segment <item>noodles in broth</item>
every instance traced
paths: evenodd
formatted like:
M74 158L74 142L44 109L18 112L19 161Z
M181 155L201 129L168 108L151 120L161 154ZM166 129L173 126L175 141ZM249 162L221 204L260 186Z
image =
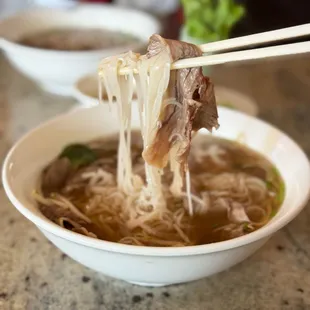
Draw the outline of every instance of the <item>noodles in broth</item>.
M110 104L116 104L119 121L119 135L82 144L68 145L59 156L43 170L40 188L34 195L43 214L56 223L75 232L96 238L133 245L160 246L184 246L202 244L230 239L246 234L266 224L278 209L283 199L284 186L278 171L262 156L237 143L199 134L191 141L192 133L204 128L211 130L218 127L213 87L210 81L202 75L201 67L170 72L170 64L177 59L197 56L201 53L196 46L182 42L166 40L156 35L151 38L147 54L142 56L131 52L105 59L101 62L99 72L99 93L105 88ZM132 100L134 83L137 90L140 132L132 131ZM130 68L128 75L119 75L118 70L124 67Z

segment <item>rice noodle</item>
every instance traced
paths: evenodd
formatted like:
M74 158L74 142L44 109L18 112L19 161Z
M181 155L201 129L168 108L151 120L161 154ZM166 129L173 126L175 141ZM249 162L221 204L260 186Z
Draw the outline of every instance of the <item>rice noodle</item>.
M201 147L195 148L195 149L193 153L197 162L200 163L204 160L205 157L210 157L212 161L216 164L221 166L225 166L226 164L225 160L222 159L222 156L226 154L226 152L224 149L217 145L210 145L210 146L206 148L207 149Z
M139 115L144 148L145 150L153 140L156 132L156 126L161 126L158 123L159 116L166 105L173 104L181 108L183 107L173 98L168 98L163 100L164 94L168 87L170 75L170 66L171 60L168 51L163 51L155 56L148 59L146 55L140 56L132 52L103 60L100 65L99 74L101 80L106 88L110 104L115 97L117 103L120 122L118 168L118 187L123 189L128 194L132 194L141 190L141 188L136 188L132 183L132 166L130 160L130 133L131 111L131 103L133 92L133 81L135 81L137 88ZM143 192L146 200L160 210L165 210L166 203L163 194L162 186L161 182L162 170L145 163L146 188ZM179 165L176 161L176 153L180 147L176 145L171 152L174 155L169 156L170 163L174 176L174 181L172 187L174 195L181 194L183 183ZM123 66L138 70L139 74L134 77L132 71L126 77L117 75L118 70ZM126 130L127 138L124 135Z
M221 172L211 173L205 168L195 173L195 184L191 180L188 163L181 163L177 160L185 151L191 141L182 134L180 129L184 124L187 112L184 106L174 98L165 93L169 85L171 60L168 52L164 50L156 55L149 58L132 52L107 58L101 62L99 72L99 99L101 103L104 89L107 94L109 105L116 104L119 123L119 129L116 176L112 167L111 172L108 166L115 166L116 158L101 158L75 175L58 193L45 197L35 193L35 199L42 205L51 207L55 205L66 210L70 210L77 218L101 228L106 239L126 244L161 246L183 246L197 244L195 234L191 234L195 220L198 216L216 218L217 213L221 215L221 220L217 227L210 229L210 233L224 235L223 239L235 237L246 233L244 228L252 230L263 225L269 220L272 209L269 199L275 199L270 194L264 181L255 176L228 167L228 150L217 144L210 144L204 147L200 144L192 149L193 158L197 164L202 165L207 160L219 168ZM167 108L177 110L179 118L175 125L177 130L168 137L170 148L163 161L169 164L169 182L163 178L164 169L160 169L138 160L138 164L132 162L132 157L136 157L136 150L131 148L132 142L131 132L132 106L132 99L135 84L138 100L138 109L144 153L153 141L157 131L165 123L160 121L160 114ZM93 233L81 226L79 220L74 221L65 217L59 217L59 224L64 228L69 223L73 228L72 230L88 236L98 237ZM129 74L122 76L117 73L122 67L129 68ZM94 141L88 145L96 149L101 146ZM138 74L134 75L132 70L137 70Z
M186 194L188 199L188 203L189 213L192 217L193 214L193 210L192 201L191 193L190 182L190 174L188 169L187 168L186 175Z
M188 233L191 229L190 214L194 216L204 215L208 217L214 214L218 214L227 219L228 223L224 222L212 230L214 234L219 234L223 240L242 235L266 224L271 216L272 208L267 199L276 199L269 196L267 187L259 178L240 172L206 173L195 174L195 179L203 186L204 190L196 193L191 193L190 174L186 172L189 187L175 195L167 183L163 183L163 197L167 203L164 208L158 208L149 198L148 188L143 186L139 190L133 191L130 195L118 187L116 178L114 174L105 170L95 164L72 180L77 187L79 192L78 197L70 196L71 192L67 190L72 184L67 184L64 189L65 197L61 193L53 194L47 198L36 193L35 197L40 204L51 206L55 205L73 212L78 217L89 223L94 223L100 227L107 239L128 244L162 246L183 246L195 244L195 239ZM72 230L92 237L92 233L74 221L67 221L58 223L66 228L65 222L73 226ZM176 204L173 199L179 199L180 205ZM80 202L79 196L85 197ZM139 165L143 165L140 161Z
M194 213L205 213L220 210L226 211L229 218L236 223L250 222L246 212L245 207L250 205L253 197L259 201L265 198L267 194L266 186L262 180L248 175L237 173L224 173L217 175L208 175L202 176L204 185L209 191L202 193L202 198L196 196L191 193L190 173L186 166L185 173L186 192L183 192L183 178L181 174L180 164L176 159L184 144L189 144L180 133L176 133L169 137L169 141L173 144L169 152L170 169L173 176L169 193L164 189L161 182L162 170L145 164L146 187L134 188L133 184L129 182L129 176L132 172L131 163L122 164L122 162L118 162L118 186L131 196L126 202L126 208L129 214L128 226L132 228L139 227L150 233L152 229L147 226L148 222L159 217L163 218L163 214L169 213L166 203L169 196L178 197L187 196L187 210L192 217ZM125 123L130 123L130 112L124 108L124 103L118 102L119 98L125 98L126 105L130 106L130 100L128 101L129 85L134 78L137 86L139 116L144 148L145 150L154 138L156 127L160 127L159 116L162 110L169 105L174 105L181 110L181 118L185 118L185 109L173 98L164 98L164 94L169 84L170 60L168 53L164 51L153 57L124 55L111 61L101 63L100 70L100 76L105 85L109 79L107 87L110 93L109 100L115 96L118 106L124 110L119 111L119 115L123 116L120 133L119 158L126 159L129 163L128 137L126 145L126 140L123 136ZM217 166L225 166L226 151L218 145L211 145L206 148L196 148L193 153L198 163L202 162L208 156ZM114 76L121 65L118 64L126 64L130 67L137 69L139 74L135 77L130 72L128 80L118 77L119 85L115 89L110 86L113 81L110 77L112 65ZM179 235L182 230L180 226L184 214L174 216L178 223L177 228ZM127 183L132 186L124 186L125 179L121 174L127 175ZM137 238L135 241L131 240L134 244L141 243ZM131 127L127 126L127 134ZM127 243L130 239L125 239Z

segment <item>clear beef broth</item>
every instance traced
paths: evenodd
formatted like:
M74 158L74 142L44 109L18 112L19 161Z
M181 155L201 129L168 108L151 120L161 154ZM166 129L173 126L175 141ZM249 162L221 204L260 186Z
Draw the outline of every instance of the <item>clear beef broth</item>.
M128 45L134 43L139 42L139 39L131 35L105 29L77 29L79 28L71 29L72 28L64 29L53 29L34 33L21 38L18 43L26 46L44 49L70 51L79 51L96 50Z
M236 142L213 137L209 135L197 135L193 140L188 163L191 179L191 191L194 196L193 203L199 199L209 206L202 211L197 208L194 217L186 216L186 228L185 232L192 244L204 244L226 240L247 234L265 225L276 213L282 202L284 194L284 184L276 168L263 156ZM101 168L115 175L117 171L117 154L118 140L115 136L110 138L94 140L86 145L96 154L96 158L91 165L85 165L68 173L65 178L65 182L56 191L67 198L83 212L85 211L84 207L88 202L85 188L78 187L74 189L74 185L80 182L81 175ZM139 133L134 132L132 136L132 151L133 172L145 179L144 162L141 156L143 146ZM96 236L101 239L118 242L121 237L130 233L122 231L115 222L112 226L113 233L99 229L88 224L83 225L90 231L95 232ZM168 199L168 206L171 210L176 209L186 208L186 199L178 197ZM163 184L171 185L172 177L167 167L163 176ZM41 208L42 212L51 219L55 221L55 216ZM46 197L51 191L47 188L43 188ZM97 219L95 215L91 219L97 226ZM68 185L73 187L68 193ZM169 239L168 233L164 238ZM79 229L74 231L82 233ZM54 186L52 191L55 192Z
M239 143L224 139L216 138L209 136L201 136L193 142L193 147L189 159L189 168L191 172L192 187L195 192L199 194L205 191L210 191L210 187L207 182L203 182L205 174L216 175L224 174L239 175L244 175L257 178L263 182L266 186L268 194L265 198L260 201L261 204L269 205L266 224L277 212L282 202L284 194L284 184L282 179L276 168L264 157L260 154ZM227 210L213 210L211 206L209 212L203 215L197 215L193 217L192 224L194 237L198 244L203 244L226 240L232 238L231 234L224 231L226 230L216 229L232 223L227 216ZM245 223L240 230L235 232L235 237L255 230L264 225L255 225L251 228L251 224ZM249 212L248 215L252 221L259 223L261 215L254 212ZM211 148L214 150L207 155L204 155L205 151ZM251 197L252 202L257 201L257 197ZM197 152L201 152L200 156L197 156ZM248 197L254 194L248 193ZM256 179L250 179L252 182ZM241 196L239 201L242 202Z

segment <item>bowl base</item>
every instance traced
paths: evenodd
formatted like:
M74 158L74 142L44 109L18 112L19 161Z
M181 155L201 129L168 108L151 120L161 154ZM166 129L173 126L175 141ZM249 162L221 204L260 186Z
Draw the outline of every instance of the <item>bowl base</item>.
M140 286L149 287L160 287L173 285L175 283L156 283L140 282L136 282L128 281L128 283L129 283Z

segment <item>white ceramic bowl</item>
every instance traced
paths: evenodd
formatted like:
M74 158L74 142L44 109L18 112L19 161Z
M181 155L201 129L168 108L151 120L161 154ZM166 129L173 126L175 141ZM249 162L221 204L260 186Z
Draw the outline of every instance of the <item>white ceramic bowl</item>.
M93 107L97 105L98 105L99 101L98 96L99 92L98 85L98 76L95 74L91 74L82 77L75 83L73 89L72 93L73 97L78 100L79 104L79 107L85 107L83 108ZM107 96L104 88L103 90L103 95L102 102L107 103L108 103Z
M249 97L244 94L232 89L222 86L215 86L215 92L218 106L225 106L232 109L245 113L252 116L256 116L258 113L258 107L256 103L253 98ZM98 105L98 80L97 75L93 74L81 77L74 85L73 91L72 95L78 100L80 107L92 107Z
M85 108L92 107L98 105L99 102L98 97L98 76L94 74L90 74L92 75L87 75L80 78L74 85L73 91L72 95L78 100L80 108L81 107L87 107Z
M21 72L38 83L46 90L55 93L65 95L70 95L72 91L72 87L75 81L82 76L91 73L96 72L99 62L102 58L124 52L130 50L139 51L144 50L150 36L154 33L160 32L160 27L158 21L149 15L139 11L121 8L111 5L81 5L66 11L61 10L41 9L31 10L8 18L0 22L0 48L2 48L10 62ZM123 32L131 34L139 38L140 42L119 47L94 51L63 51L47 50L24 46L13 42L28 34L57 27L101 28Z
M298 145L282 132L264 122L244 114L224 108L219 109L221 127L214 135L234 140L240 139L250 147L265 155L275 164L283 176L286 186L286 192L283 204L276 216L265 226L250 234L232 240L216 243L196 246L172 248L132 246L108 242L87 237L62 228L48 220L40 213L31 197L31 192L35 186L41 169L55 157L66 144L76 141L83 142L118 130L115 105L110 113L107 105L100 105L92 108L80 109L58 117L44 124L30 132L18 142L8 154L3 166L3 184L8 197L16 208L39 228L45 236L61 250L73 259L90 268L106 275L141 285L158 286L193 281L222 271L244 260L258 249L277 231L293 219L302 209L308 199L310 186L310 166L307 158ZM133 124L137 126L139 122L137 113L133 113Z
M215 92L217 100L217 105L220 106L224 106L228 108L242 112L252 116L256 116L257 115L259 111L258 106L253 98L250 97L236 90L222 86L215 86Z

